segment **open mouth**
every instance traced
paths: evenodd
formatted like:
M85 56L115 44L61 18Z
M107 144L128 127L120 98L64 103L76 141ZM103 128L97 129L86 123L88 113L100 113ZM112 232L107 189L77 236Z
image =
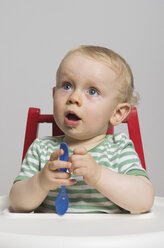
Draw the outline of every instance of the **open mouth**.
M70 111L69 113L68 111L65 117L65 121L66 125L71 126L77 126L80 122L81 118L77 115L76 114L76 113Z
M67 119L69 120L76 121L81 119L76 115L77 114L72 113L68 113L66 116Z

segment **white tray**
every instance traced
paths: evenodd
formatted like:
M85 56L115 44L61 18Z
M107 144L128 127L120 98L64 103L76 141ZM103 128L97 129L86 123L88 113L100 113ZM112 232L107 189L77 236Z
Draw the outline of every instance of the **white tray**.
M10 248L8 247L17 248L35 247L44 248L50 247L83 248L107 248L105 247L114 248L122 247L137 248L145 247L154 248L164 248L164 198L156 197L155 199L155 203L151 212L139 215L125 214L67 214L61 217L55 214L32 214L34 213L25 214L11 213L8 211L9 201L8 197L0 197L0 247L4 248Z

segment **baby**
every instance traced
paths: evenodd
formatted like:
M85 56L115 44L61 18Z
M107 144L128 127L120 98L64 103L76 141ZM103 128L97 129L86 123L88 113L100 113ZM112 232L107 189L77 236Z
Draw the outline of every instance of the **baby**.
M147 173L142 167L137 154L134 149L132 141L123 133L111 135L105 135L110 125L116 126L123 121L128 115L132 106L136 103L137 99L133 94L134 89L133 76L130 67L123 58L113 51L103 47L91 46L80 46L70 51L63 59L57 71L56 82L56 86L53 90L53 96L54 118L57 124L64 134L63 136L36 139L30 147L22 164L22 168L13 185L10 192L11 207L17 212L50 212L55 213L55 201L62 185L66 186L70 204L67 212L72 213L107 213L130 212L142 213L150 210L153 204L154 198L154 192L152 184L149 179ZM59 161L59 156L63 155L63 150L59 148L62 141L68 144L70 156L68 162ZM67 172L61 172L59 168L67 168Z

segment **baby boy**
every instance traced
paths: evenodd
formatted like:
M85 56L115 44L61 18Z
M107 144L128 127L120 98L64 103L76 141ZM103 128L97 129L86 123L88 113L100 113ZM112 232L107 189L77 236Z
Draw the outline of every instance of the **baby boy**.
M68 213L116 213L124 211L140 213L149 211L153 205L154 197L153 187L146 172L142 167L139 159L132 142L126 135L122 133L111 135L106 135L108 129L110 125L116 126L124 120L130 112L132 106L136 103L137 99L134 95L134 87L133 76L130 67L122 57L113 51L104 47L90 46L80 46L70 51L63 59L57 71L56 82L56 86L53 90L53 96L54 118L57 124L64 134L63 136L53 137L47 137L36 139L30 147L23 162L21 170L14 183L10 192L11 205L14 211L19 212L56 212L55 207L55 201L62 185L66 186L70 201ZM62 141L68 144L70 156L68 162L59 161L59 156L63 155L63 151L59 148ZM67 172L62 172L58 169L63 168L67 168Z

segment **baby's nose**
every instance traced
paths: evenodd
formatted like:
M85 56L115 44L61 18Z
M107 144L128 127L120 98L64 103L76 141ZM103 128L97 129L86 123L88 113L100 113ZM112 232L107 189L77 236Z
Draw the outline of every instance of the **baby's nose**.
M79 106L83 105L82 104L82 94L78 91L74 91L73 93L72 91L72 95L71 93L68 99L67 104L77 104Z

